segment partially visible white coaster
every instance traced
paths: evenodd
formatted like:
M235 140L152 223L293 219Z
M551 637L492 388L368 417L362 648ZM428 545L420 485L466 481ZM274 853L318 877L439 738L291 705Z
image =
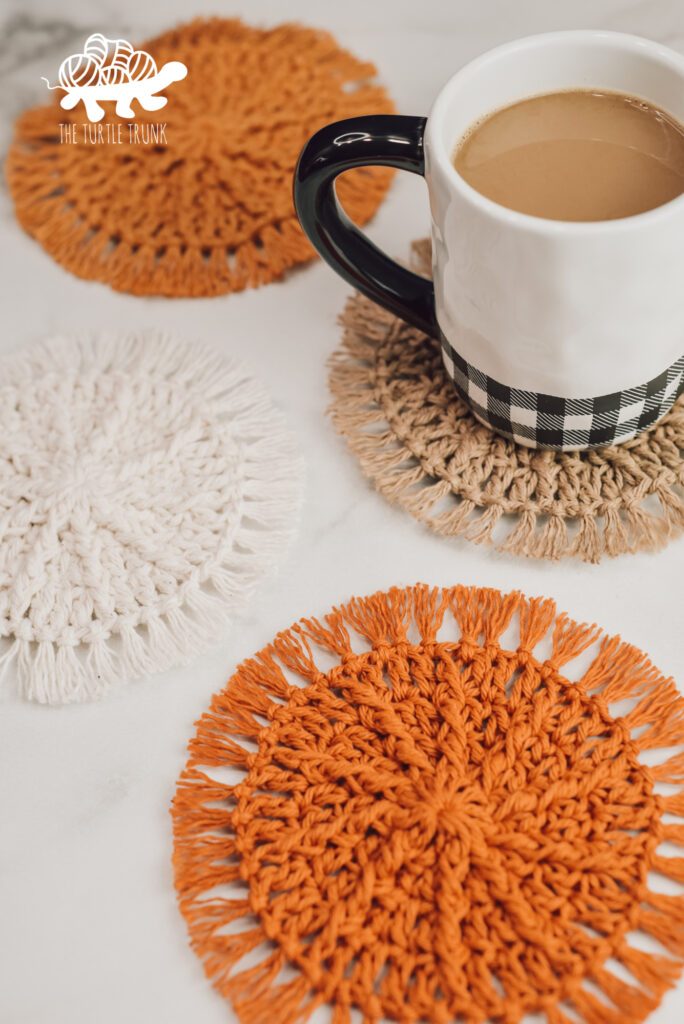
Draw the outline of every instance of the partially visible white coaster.
M203 344L185 342L151 331L125 335L56 336L0 362L0 630L3 670L15 665L21 692L29 698L54 704L98 697L111 686L177 665L219 636L235 608L244 605L255 583L276 564L293 534L302 492L302 464L292 437L264 389L242 365Z

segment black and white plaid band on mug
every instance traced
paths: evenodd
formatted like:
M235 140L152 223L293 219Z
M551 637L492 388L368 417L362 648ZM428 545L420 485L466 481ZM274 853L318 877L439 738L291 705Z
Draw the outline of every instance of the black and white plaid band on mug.
M684 355L650 382L626 390L584 399L567 399L509 387L498 382L468 363L456 353L447 340L442 336L443 360L447 371L461 396L481 421L512 441L526 446L549 450L570 450L589 447L601 447L629 440L664 416L684 389Z

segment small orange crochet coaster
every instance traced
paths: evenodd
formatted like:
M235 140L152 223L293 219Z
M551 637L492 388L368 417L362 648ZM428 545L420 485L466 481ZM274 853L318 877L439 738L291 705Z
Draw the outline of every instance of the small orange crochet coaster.
M303 620L241 666L199 722L173 804L176 886L193 945L211 979L245 1024L296 1024L326 1004L331 1023L518 1023L532 1013L550 1024L634 1024L645 1018L681 973L684 949L684 857L660 846L684 848L684 699L639 650L557 613L554 602L475 588L430 589L423 585L353 600L323 619Z
M298 155L309 136L328 122L361 114L393 112L394 107L385 90L373 82L376 68L340 48L329 33L293 24L262 30L232 19L195 20L142 44L160 67L168 61L182 61L188 68L187 78L168 87L168 104L160 111L147 112L135 103L135 120L121 121L108 101L101 125L104 143L84 140L85 113L80 103L71 111L62 110L59 101L27 111L19 118L7 163L7 179L19 222L59 263L79 277L97 280L136 295L213 296L267 283L315 255L298 224L291 196L292 178ZM338 180L339 198L353 220L362 225L374 214L388 187L393 171L378 167L348 172ZM150 125L165 124L164 140L129 143L129 126L151 140ZM77 125L76 144L60 142L60 124ZM106 141L108 126L122 126L122 142Z

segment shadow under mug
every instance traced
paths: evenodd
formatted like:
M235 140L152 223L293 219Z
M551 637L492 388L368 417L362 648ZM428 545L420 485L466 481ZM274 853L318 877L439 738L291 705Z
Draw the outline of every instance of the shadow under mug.
M572 450L616 444L636 436L664 416L684 388L684 195L648 212L626 218L597 222L557 222L508 210L477 192L458 174L452 163L453 148L472 124L493 111L530 96L576 88L623 92L643 98L684 124L684 57L656 43L634 36L602 31L566 31L534 36L500 46L467 65L447 82L427 117L364 115L325 126L310 139L300 156L294 179L294 202L302 227L318 252L342 277L385 308L441 341L444 365L458 392L479 420L509 439L535 449ZM433 282L419 276L390 259L355 227L338 204L333 183L339 173L366 165L387 165L425 176L430 198Z

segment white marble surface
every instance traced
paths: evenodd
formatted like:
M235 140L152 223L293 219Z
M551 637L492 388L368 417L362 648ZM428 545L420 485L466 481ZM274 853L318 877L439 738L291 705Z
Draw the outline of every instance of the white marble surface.
M187 944L184 923L175 906L170 866L171 832L168 809L194 722L235 666L301 614L320 613L352 594L421 580L437 584L474 583L553 596L574 618L594 620L647 650L663 671L684 683L682 613L684 538L660 554L628 557L593 567L566 562L561 567L504 557L459 540L449 542L430 533L372 491L327 419L326 359L339 340L335 321L348 289L325 265L313 265L292 275L285 283L214 300L139 300L76 279L61 269L17 227L4 189L0 197L2 353L57 329L157 325L206 339L249 360L289 416L307 459L308 485L300 535L276 580L269 582L216 649L187 668L133 686L97 704L56 709L27 705L5 687L0 708L0 1020L5 1024L109 1024L148 1022L212 1024L234 1020L230 1009L212 990ZM240 5L215 4L215 11L269 24L294 17L330 28L349 48L376 61L402 112L423 113L447 76L469 58L498 43L528 33L567 27L601 27L640 33L684 50L684 10L679 0L516 0L381 0L328 0L251 0ZM136 38L210 8L185 0L167 0L163 10L131 0L4 0L0 16L1 144L5 149L14 115L44 96L39 76L51 73L90 30ZM405 252L410 239L426 232L427 204L422 181L399 175L372 228L373 237L395 253ZM681 983L652 1018L654 1024L674 1024L684 1018L684 987Z

